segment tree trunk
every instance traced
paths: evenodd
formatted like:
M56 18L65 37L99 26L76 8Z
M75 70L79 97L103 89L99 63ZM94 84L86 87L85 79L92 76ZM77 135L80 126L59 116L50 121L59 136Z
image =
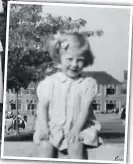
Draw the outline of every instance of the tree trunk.
M18 137L19 133L18 120L18 90L16 93L16 134Z

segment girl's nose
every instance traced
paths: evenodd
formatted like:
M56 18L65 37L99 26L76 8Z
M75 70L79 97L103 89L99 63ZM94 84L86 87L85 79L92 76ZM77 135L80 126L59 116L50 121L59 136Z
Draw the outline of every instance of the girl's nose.
M77 62L78 61L74 60L73 61L71 64L72 68L77 68Z

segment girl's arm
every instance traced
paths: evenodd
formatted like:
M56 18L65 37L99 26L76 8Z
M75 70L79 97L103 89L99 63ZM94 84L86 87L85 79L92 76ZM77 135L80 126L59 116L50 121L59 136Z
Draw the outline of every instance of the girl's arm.
M48 128L48 105L41 101L38 101L37 109L36 116L35 130L37 131L43 129L41 130Z
M91 86L87 89L82 98L81 105L81 109L79 115L79 116L76 121L73 127L70 132L69 131L68 137L71 137L76 134L78 135L78 133L79 133L83 130L83 126L84 127L86 123L88 118L91 111L90 110L90 106L92 101L96 95L97 93L97 85L94 79L90 79L92 80L91 85L89 83L88 86L90 85Z
M37 138L37 140L48 139L49 134L48 123L48 115L49 99L49 95L48 97L50 90L49 84L50 85L48 82L50 82L47 79L41 82L40 83L37 88L38 103L37 107L35 123L35 129L34 142Z
M89 108L91 103L91 101L87 101L89 102L84 102L86 103L82 104L82 109L77 120L74 125L72 129L73 130L78 132L82 131L83 128L88 118L90 112Z

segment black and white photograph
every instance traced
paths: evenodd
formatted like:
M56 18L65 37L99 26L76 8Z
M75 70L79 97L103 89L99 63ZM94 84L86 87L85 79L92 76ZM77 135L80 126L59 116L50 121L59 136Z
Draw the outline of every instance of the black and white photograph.
M2 159L36 160L45 161L91 162L98 163L122 163L126 162L127 150L128 124L129 109L131 53L132 19L132 11L130 6L93 5L85 4L53 3L21 2L10 1L8 4L6 42L5 70L4 85L3 115L2 144L1 155Z

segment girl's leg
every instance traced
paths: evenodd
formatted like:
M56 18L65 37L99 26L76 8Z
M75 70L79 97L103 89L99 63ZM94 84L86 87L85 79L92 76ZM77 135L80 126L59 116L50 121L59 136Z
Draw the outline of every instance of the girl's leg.
M53 145L48 141L44 141L46 140L42 141L41 141L39 145L37 147L36 151L36 155L37 157L46 158L54 158L55 154L55 149Z
M70 143L68 149L68 154L71 159L84 159L84 152L85 154L84 149L84 145L80 142L76 142L74 143Z

